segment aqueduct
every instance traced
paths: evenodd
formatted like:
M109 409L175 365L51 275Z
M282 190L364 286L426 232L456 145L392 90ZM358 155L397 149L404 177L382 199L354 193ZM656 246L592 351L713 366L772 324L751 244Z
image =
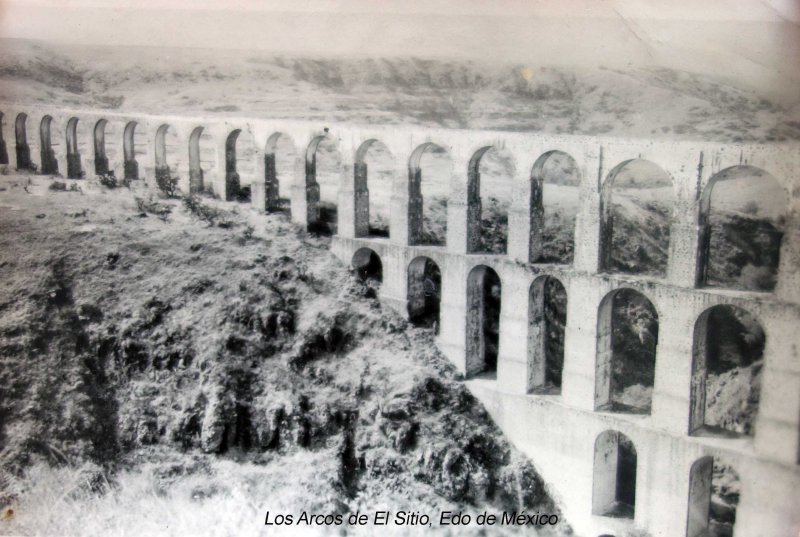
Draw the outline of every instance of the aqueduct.
M800 358L796 331L800 325L800 154L797 144L726 144L383 126L343 125L327 126L298 121L238 118L159 116L86 110L35 110L7 104L0 115L0 163L74 178L114 171L117 176L154 182L158 173L175 175L183 192L206 190L223 199L243 199L241 190L249 186L249 202L257 211L274 210L288 197L292 220L306 227L317 223L324 198L320 178L324 143L338 153L335 233L331 249L342 261L381 272L380 300L413 320L422 316L432 301L436 304L429 325L435 327L437 343L510 440L532 459L580 536L619 535L638 527L655 535L697 537L707 531L712 461L720 456L736 469L742 482L734 529L735 536L796 536L800 528L795 492L800 489ZM743 165L763 170L781 186L786 206L777 280L772 291L746 291L706 285L710 247L709 196L723 173ZM738 308L756 319L765 336L761 393L753 435L718 435L704 425L703 411L708 319L721 306ZM657 165L670 179L673 200L668 229L669 248L664 275L620 274L608 262L613 225L609 218L610 190L620 167L637 158ZM657 329L651 342L652 392L646 411L626 413L612 403L614 298L631 293L653 310ZM572 263L542 262L543 160L556 153L570 155L580 174ZM480 215L480 161L492 147L515 158L505 254L485 253L476 238ZM430 150L449 155L444 245L423 239L424 183L421 161ZM376 180L365 156L377 140L391 155L388 233L370 233L370 197ZM553 293L566 298L566 309L559 313L563 330L563 355L556 361L545 348L543 298Z

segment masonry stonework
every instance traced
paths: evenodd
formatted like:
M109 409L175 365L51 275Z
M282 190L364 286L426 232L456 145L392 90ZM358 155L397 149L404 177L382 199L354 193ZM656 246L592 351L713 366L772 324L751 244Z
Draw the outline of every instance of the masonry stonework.
M96 155L108 159L107 169L155 187L155 170L164 163L181 178L179 186L185 193L207 184L218 198L230 198L226 174L226 140L236 129L251 161L252 174L239 176L240 185L251 185L251 205L260 212L276 208L278 187L291 196L291 220L306 227L319 219L319 186L316 182L315 151L323 135L337 145L343 160L339 192L338 235L333 237L330 249L346 264L360 248L369 248L381 258L383 282L379 293L383 303L406 316L420 266L411 262L424 256L437 264L441 272L439 346L511 441L531 458L579 535L619 534L636 527L661 536L696 535L703 519L702 491L707 487L709 457L725 457L739 472L742 487L735 528L735 536L792 537L800 531L800 512L796 508L796 491L800 489L800 358L796 333L800 320L800 153L796 144L726 144L437 129L342 125L324 131L309 122L240 118L159 116L91 110L37 110L1 104L3 117L14 118L14 165L21 170L31 168L30 154L42 156L42 170L73 175L77 161L86 174L95 169ZM717 173L739 165L755 166L772 174L786 191L788 226L781 245L779 274L775 292L749 292L703 287L703 194ZM692 435L692 368L696 322L717 304L740 307L758 319L766 334L761 397L753 438L726 438ZM670 229L669 260L665 277L620 275L603 270L608 245L603 226L603 188L611 169L635 157L658 164L672 179L675 202ZM631 289L644 295L657 310L659 327L651 413L647 416L617 413L596 406L604 325L602 301L618 289ZM575 159L581 179L573 264L567 265L541 263L541 205L547 203L535 173L538 159L550 152L561 151ZM476 151L501 145L516 160L506 256L477 253L471 225L475 219L474 187L480 180L474 162ZM555 278L565 287L567 302L561 393L543 394L530 389L541 381L541 355L529 352L529 345L541 343L530 333L534 281L543 277ZM470 275L478 266L498 274L502 296L496 378L476 377L469 359ZM420 245L421 175L418 150L435 139L453 158L445 246ZM367 166L356 155L364 142L380 140L398 161L393 175L389 237L369 237L369 193L366 187ZM602 466L597 463L598 438L606 458L611 457L622 434L635 448L635 501L632 518L604 516L598 504L610 497ZM277 132L295 141L293 175L290 184L278 184L274 139ZM214 140L214 150L201 159L191 154L192 132L199 127ZM74 127L105 121L102 140L93 139L92 129L66 129L71 118L79 118ZM39 127L45 115L52 117L48 148L30 130ZM123 152L107 150L112 132ZM168 148L163 125L174 134ZM59 165L55 169L46 161L50 154Z

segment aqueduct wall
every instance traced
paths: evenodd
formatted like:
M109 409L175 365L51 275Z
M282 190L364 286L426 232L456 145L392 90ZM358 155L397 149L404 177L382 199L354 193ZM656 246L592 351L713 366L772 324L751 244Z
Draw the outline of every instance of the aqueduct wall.
M107 169L154 184L157 167L169 166L185 192L199 185L223 199L229 199L229 141L245 143L247 166L233 166L242 184L251 185L251 203L257 211L269 208L278 187L274 165L276 132L291 138L294 149L293 178L278 185L291 198L292 220L305 225L314 217L314 150L323 137L337 144L342 160L338 197L338 231L331 244L335 254L348 264L358 249L368 248L379 254L384 271L380 299L405 314L407 310L409 263L423 255L437 262L442 274L439 345L508 437L533 460L580 536L619 535L636 526L660 536L688 536L692 467L707 456L724 456L740 473L742 488L735 526L735 536L796 536L800 528L795 492L800 489L800 340L796 334L800 321L800 150L796 144L727 144L454 130L394 126L322 125L296 121L237 118L159 116L91 110L36 109L9 104L0 106L2 129L0 160L23 169L32 161L40 170L76 177ZM746 292L702 286L703 198L718 171L745 164L767 170L786 191L787 210L777 285L773 292ZM762 387L754 437L727 438L690 433L695 322L711 307L722 304L740 307L756 317L766 333ZM614 274L603 269L603 256L608 246L602 227L604 181L616 165L639 157L657 164L672 177L675 201L670 228L670 247L666 278ZM601 302L611 291L624 288L638 290L652 302L658 313L659 331L651 413L646 415L597 410L599 315ZM538 188L531 174L541 156L556 149L572 156L581 171L580 202L576 223L574 262L570 265L536 263L537 223L530 208ZM544 274L562 282L568 298L562 387L560 395L529 394L528 320L531 285ZM516 158L506 255L474 254L470 242L473 219L469 178L474 156L489 147L502 148ZM502 284L497 378L482 377L468 357L468 276L477 265L493 268ZM596 442L604 431L620 431L632 441L637 452L635 515L631 518L593 515L593 502L598 496ZM418 246L416 150L432 143L446 149L452 159L447 216L446 246ZM364 142L381 141L394 157L389 238L368 237L364 221ZM198 148L199 129L211 149Z

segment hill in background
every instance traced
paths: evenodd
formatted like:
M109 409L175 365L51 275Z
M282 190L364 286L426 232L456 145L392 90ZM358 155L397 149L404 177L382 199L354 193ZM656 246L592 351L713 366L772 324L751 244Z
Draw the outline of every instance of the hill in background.
M393 58L379 59L306 58L282 56L256 51L71 45L8 39L0 41L0 100L57 106L91 107L163 113L236 114L298 119L522 131L738 141L800 140L800 110L797 105L771 102L754 92L711 77L663 68L608 69L601 66L588 69L555 66Z

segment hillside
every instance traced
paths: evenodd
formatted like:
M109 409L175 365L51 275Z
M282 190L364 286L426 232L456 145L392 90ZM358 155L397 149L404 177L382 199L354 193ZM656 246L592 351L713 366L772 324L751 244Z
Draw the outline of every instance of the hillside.
M523 65L407 58L363 59L307 58L270 55L262 52L134 47L96 47L8 39L0 41L0 99L35 104L147 111L153 113L237 114L312 120L436 126L542 132L720 140L800 140L800 107L770 102L753 92L707 76L659 68L621 70L604 68L581 69L549 65Z
M0 294L0 502L4 507L0 533L107 535L135 527L138 534L166 531L199 535L212 525L225 535L261 534L265 511L340 513L372 511L381 506L434 513L450 508L467 512L510 509L555 510L534 468L507 442L434 346L429 331L411 327L376 301L373 281L359 282L327 251L327 240L304 233L279 214L256 217L249 209L204 199L186 203L155 198L141 185L109 191L93 180L81 182L80 191L47 191L48 178L4 175L0 187L0 273L5 283Z

